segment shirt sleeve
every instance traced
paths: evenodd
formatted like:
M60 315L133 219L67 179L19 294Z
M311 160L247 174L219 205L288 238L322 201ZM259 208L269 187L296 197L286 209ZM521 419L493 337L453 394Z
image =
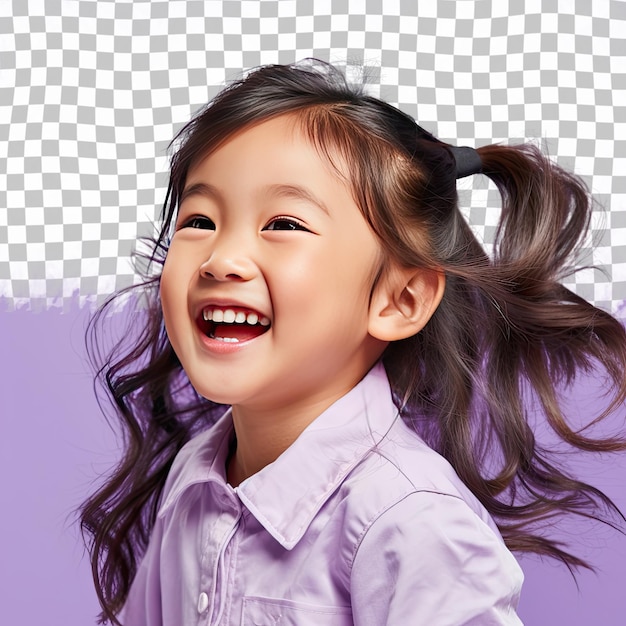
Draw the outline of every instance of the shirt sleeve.
M402 624L417 626L518 626L522 623L515 613L523 578L521 569L498 535L461 498L433 492L418 492L410 494L377 517L366 530L354 556L351 575L351 599L355 626L396 626Z
M125 603L118 617L123 626L162 626L160 563L161 546L163 531L163 520L158 516L152 530L148 547L134 578Z

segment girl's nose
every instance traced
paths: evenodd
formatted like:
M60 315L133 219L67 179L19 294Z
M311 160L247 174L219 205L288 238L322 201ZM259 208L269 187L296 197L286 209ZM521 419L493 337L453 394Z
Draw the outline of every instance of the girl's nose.
M214 249L206 260L200 265L200 274L202 278L206 278L221 281L233 280L238 281L247 281L252 279L256 273L256 266L250 257L241 251L241 245L235 248L231 247L227 249L221 248Z

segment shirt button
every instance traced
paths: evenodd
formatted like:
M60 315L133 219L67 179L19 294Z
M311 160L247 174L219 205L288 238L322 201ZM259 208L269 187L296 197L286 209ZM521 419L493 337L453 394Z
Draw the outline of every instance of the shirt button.
M197 608L199 614L203 613L207 608L209 603L208 595L204 592L201 592L199 596Z

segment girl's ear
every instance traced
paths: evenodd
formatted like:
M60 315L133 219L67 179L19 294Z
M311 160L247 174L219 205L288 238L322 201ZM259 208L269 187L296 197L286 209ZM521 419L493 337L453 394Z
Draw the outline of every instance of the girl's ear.
M396 266L388 271L378 284L372 297L370 309L368 330L370 335L382 341L396 341L417 334L427 323L439 304L443 296L445 285L445 277L442 271L419 268L401 268Z

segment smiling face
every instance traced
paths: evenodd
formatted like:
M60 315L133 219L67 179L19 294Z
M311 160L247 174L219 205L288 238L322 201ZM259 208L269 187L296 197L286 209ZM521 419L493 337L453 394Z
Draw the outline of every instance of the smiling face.
M381 257L380 246L353 199L349 187L320 155L298 127L295 117L281 116L240 131L188 172L176 226L161 278L161 298L167 334L192 384L200 394L216 402L265 411L331 403L358 383L387 345L368 333L369 298Z

